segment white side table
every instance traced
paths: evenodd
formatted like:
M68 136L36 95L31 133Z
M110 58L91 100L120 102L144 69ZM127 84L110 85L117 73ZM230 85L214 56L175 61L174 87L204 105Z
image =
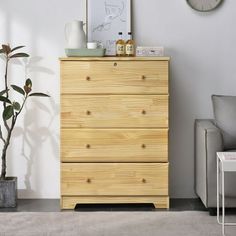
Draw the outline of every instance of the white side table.
M236 223L226 223L225 220L225 202L224 175L225 172L236 172L236 152L217 152L217 219L218 223L222 225L222 234L225 235L225 226L227 225L236 226ZM220 180L219 176L221 173L221 179L222 207L222 221L220 221L219 211L220 201Z

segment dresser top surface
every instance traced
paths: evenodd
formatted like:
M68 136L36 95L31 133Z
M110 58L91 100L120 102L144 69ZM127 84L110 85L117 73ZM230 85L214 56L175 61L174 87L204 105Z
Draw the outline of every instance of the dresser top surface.
M110 57L106 56L108 57L63 57L59 58L61 62L62 61L169 61L170 59L170 57Z

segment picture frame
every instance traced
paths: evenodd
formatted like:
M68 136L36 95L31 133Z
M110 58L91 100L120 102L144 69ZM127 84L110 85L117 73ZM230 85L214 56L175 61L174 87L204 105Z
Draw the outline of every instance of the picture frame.
M103 47L106 48L106 56L112 56L116 55L116 42L118 38L118 33L121 32L123 33L123 39L127 40L128 36L128 32L131 32L131 0L87 0L86 6L87 10L87 30L86 28L87 34L87 38L88 42L96 42Z

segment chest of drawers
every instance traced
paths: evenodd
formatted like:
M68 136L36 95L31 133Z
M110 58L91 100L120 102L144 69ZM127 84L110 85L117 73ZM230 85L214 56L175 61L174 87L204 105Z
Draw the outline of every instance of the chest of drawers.
M103 58L61 58L61 193L61 209L73 209L77 203L153 203L158 208L169 208L168 177L169 173L168 152L168 105L169 95L168 82L169 58L118 58L107 57Z

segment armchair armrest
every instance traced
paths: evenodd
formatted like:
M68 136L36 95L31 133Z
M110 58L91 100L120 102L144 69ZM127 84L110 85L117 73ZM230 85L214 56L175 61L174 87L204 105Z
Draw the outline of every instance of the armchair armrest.
M215 126L212 120L196 120L195 123L195 190L197 194L202 200L206 207L216 207L216 152L223 151L223 142L222 135L220 129Z

